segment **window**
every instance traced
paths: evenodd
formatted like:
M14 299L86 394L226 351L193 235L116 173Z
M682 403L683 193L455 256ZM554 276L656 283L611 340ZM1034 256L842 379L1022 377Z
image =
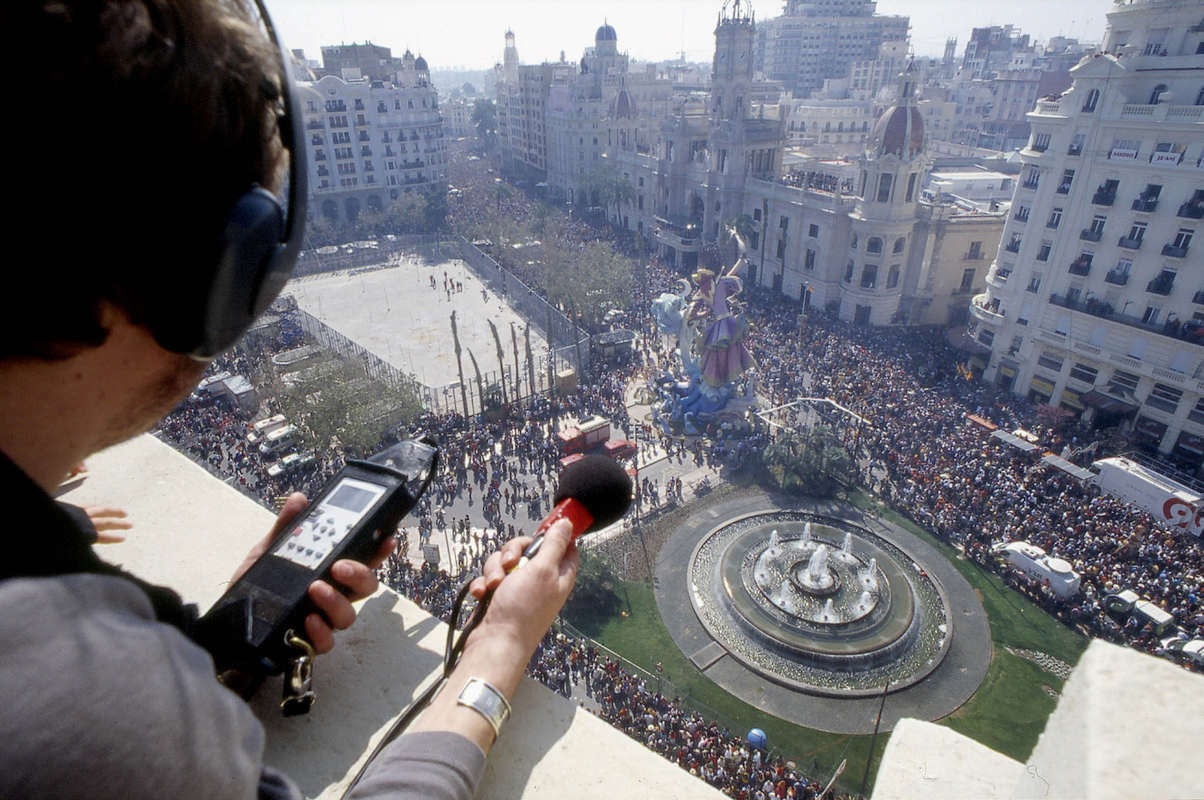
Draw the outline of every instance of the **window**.
M1074 156L1081 155L1085 141L1086 134L1082 133L1076 133L1073 138L1068 150L1068 155Z
M816 253L813 249L807 249L805 252L804 268L809 271L814 270L815 265Z
M1048 261L1052 250L1052 244L1047 241L1043 241L1039 248L1036 256L1036 260L1041 261Z
M849 260L847 265L845 274L844 278L844 282L849 283L852 281L854 270L855 268L853 260Z
M1022 222L1026 222L1028 220L1030 213L1030 209L1028 206L1018 205L1014 214L1015 219Z
M1106 216L1094 215L1089 230L1093 233L1102 235L1106 221Z
M1135 222L1131 227L1129 234L1127 238L1130 242L1139 243L1143 240L1147 227L1147 223L1143 222Z
M784 238L780 238L777 244L776 257L779 261L784 259L787 244L787 240Z
M1096 368L1075 362L1069 374L1071 378L1094 386L1099 371Z
M1149 101L1149 105L1155 105L1159 103L1161 98L1168 90L1167 84L1158 84L1151 93Z
M1193 236L1193 231L1189 229L1184 229L1180 228L1177 232L1173 245L1176 249L1185 250L1189 247Z
M902 253L905 249L906 243L905 237L900 237L895 240L893 247L893 253L898 254Z
M1022 187L1030 189L1037 189L1039 185L1040 169L1031 165L1022 182Z
M917 173L911 173L908 180L908 184L906 192L905 202L911 202L913 199L917 176Z
M890 267L888 274L887 288L889 289L896 288L899 282L900 272L900 266L896 264Z
M1056 207L1052 209L1046 224L1046 228L1054 229L1058 228L1062 219L1063 213L1063 208L1059 207Z
M876 285L878 265L868 264L863 269L861 283L862 288L874 289Z
M1026 288L1028 292L1034 293L1038 292L1042 281L1042 277L1041 273L1033 272L1030 277L1030 280Z
M1099 89L1093 89L1088 92L1084 105L1081 110L1085 113L1094 113L1101 95Z
M1055 372L1061 372L1063 365L1063 358L1058 354L1043 350L1038 359L1038 363L1040 366Z
M781 216L779 222L779 226L780 230L784 232L788 230L789 219L785 216Z
M982 258L982 241L972 241L969 246L969 250L967 254L967 259L972 260L977 260Z
M1047 133L1034 133L1030 147L1032 151L1042 152L1046 151L1049 147L1051 139L1051 134Z
M1067 194L1070 192L1071 187L1075 173L1075 170L1071 169L1065 169L1056 193Z
M960 292L966 292L971 290L975 277L976 270L972 268L964 270L960 286Z
M993 344L994 332L985 328L979 332L978 339L980 343L989 347Z
M878 202L889 202L893 183L893 175L887 173L880 176L877 199Z
M858 237L856 233L851 235L850 245L850 249L857 250L858 244Z
M813 224L809 226L809 233L808 235L812 238L818 238L819 234L819 229L818 225Z
M1136 139L1116 138L1113 142L1112 146L1109 152L1109 159L1116 160L1135 160L1138 156L1140 149L1141 141Z
M1147 398L1146 405L1173 414L1177 411L1178 405L1182 397L1182 391L1167 385L1156 383Z
M1160 306L1153 304L1147 306L1142 316L1142 322L1149 324L1156 324L1158 321L1160 313ZM1132 356L1136 358L1140 356Z
M757 208L758 209L754 209L752 219L757 222L761 221L761 213L762 215L761 209Z
M877 237L870 237L867 241L866 253L881 254L883 244L881 239Z

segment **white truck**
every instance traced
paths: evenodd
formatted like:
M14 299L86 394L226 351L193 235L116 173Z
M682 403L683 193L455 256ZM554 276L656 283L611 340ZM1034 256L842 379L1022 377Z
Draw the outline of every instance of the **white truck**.
M1114 457L1095 461L1092 466L1098 473L1093 481L1101 490L1147 511L1161 524L1168 528L1183 530L1199 537L1204 529L1204 497L1178 482L1126 458Z
M1080 589L1080 577L1072 568L1071 564L1064 560L1047 554L1042 548L1023 541L1016 541L997 545L992 550L1010 565L1031 578L1047 585L1056 596L1062 599L1070 599L1077 595Z

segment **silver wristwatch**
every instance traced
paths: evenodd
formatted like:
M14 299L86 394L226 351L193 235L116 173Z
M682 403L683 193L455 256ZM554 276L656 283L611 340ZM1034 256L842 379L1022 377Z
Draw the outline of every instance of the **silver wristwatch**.
M496 736L500 735L500 729L512 713L510 704L501 691L488 682L473 676L466 681L457 698L457 704L471 708L483 716L494 730Z

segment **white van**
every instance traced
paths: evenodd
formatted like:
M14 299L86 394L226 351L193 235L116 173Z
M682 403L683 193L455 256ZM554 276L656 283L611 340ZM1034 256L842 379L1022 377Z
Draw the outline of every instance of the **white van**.
M273 456L290 448L294 443L297 431L296 427L292 425L285 426L272 431L265 436L259 447L259 451L262 456Z
M246 441L252 445L260 443L266 435L286 425L286 419L281 413L276 415L256 422L251 425L251 430L246 437Z

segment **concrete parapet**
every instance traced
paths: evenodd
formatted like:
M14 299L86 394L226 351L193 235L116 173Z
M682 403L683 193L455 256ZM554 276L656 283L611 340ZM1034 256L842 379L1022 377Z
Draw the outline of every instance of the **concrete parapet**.
M446 626L406 599L384 588L361 604L356 625L339 636L336 651L318 659L314 677L318 700L308 716L286 719L279 714L279 678L264 685L251 705L269 733L265 761L291 775L307 796L337 798L404 706L440 668ZM274 521L272 514L153 437L143 436L90 458L88 478L61 498L79 505L111 505L126 509L134 526L123 543L99 547L101 555L146 579L171 586L204 610L222 594L233 570ZM493 798L595 798L638 797L643 800L723 797L720 793L535 681L525 678L513 702L513 715L492 751L479 796Z

